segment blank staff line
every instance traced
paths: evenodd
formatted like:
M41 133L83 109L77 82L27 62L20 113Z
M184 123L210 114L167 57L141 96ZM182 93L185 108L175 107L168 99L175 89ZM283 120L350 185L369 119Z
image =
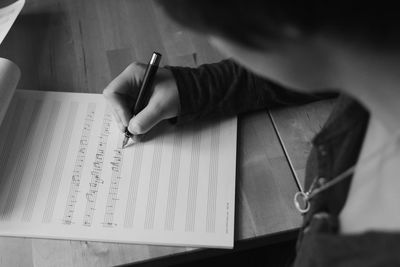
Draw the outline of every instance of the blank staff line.
M163 145L163 141L164 137L160 136L156 145L155 150L153 155L153 159L151 173L150 177L149 192L147 203L146 213L145 220L145 229L152 229L154 225L154 219L156 203L159 179L161 161Z
M58 193L62 174L65 166L65 160L68 153L68 149L70 144L74 122L75 122L78 108L79 106L78 102L71 102L70 104L68 116L64 128L62 142L59 151L54 171L49 193L47 198L46 205L42 220L43 223L48 223L52 220L56 198Z
M174 141L172 157L170 175L169 180L168 197L167 201L166 218L164 228L166 230L171 231L174 229L175 215L176 210L177 192L178 184L180 169L181 154L182 146L182 134L179 130L174 137Z
M5 137L8 133L10 135L9 130L13 122L15 126L15 120L16 118L14 113L15 111L16 106L20 104L21 100L20 98L17 98L16 101L12 101L4 119L0 126L0 139L1 145L0 152L1 150L0 157L0 179L3 178L2 171L4 164L5 157L4 153L5 147L9 148L11 147L6 145L10 143L10 140ZM15 132L14 132L12 136L15 136Z
M3 219L9 218L14 209L15 202L18 195L18 193L21 182L25 169L26 160L29 158L33 137L35 134L36 129L33 130L35 124L38 118L37 114L38 114L42 106L43 102L41 101L35 101L34 108L30 118L27 130L22 132L30 133L24 136L24 140L22 144L21 150L19 150L17 163L15 167L15 171L12 178L12 183L7 198L6 203L1 213ZM35 125L38 126L38 124Z
M213 186L212 187L211 201L210 201L212 209L211 210L211 214L210 219L211 223L211 227L210 227L212 231L215 231L216 217L216 202L218 186L218 176L219 178L218 172L219 162L218 164L219 155L220 133L220 122L217 127L215 129L215 135L214 142L215 150L213 156L214 160L213 161L213 169L212 167L213 173L213 183L209 185Z
M10 112L10 116L6 117L7 121L5 122L11 124L7 134L5 138L5 144L2 151L0 158L0 190L4 190L4 184L8 178L8 174L11 172L14 161L10 161L12 148L17 146L15 145L16 139L16 133L20 126L22 115L24 108L25 104L25 100L18 98L15 109L16 113ZM2 201L0 205L4 202ZM16 145L20 145L19 143Z
M189 182L187 203L186 220L185 231L190 232L194 231L195 219L196 212L197 192L198 180L199 164L200 154L201 134L201 130L196 128L196 133L193 139L192 144L192 151L190 167Z
M136 202L137 198L139 181L140 177L143 155L144 147L143 143L139 143L135 145L134 157L133 160L131 178L129 188L128 198L126 206L124 225L125 228L130 228L133 226L133 222L136 208Z
M35 207L37 198L38 191L40 186L44 170L44 167L47 160L49 149L53 139L55 127L56 122L59 114L60 108L60 101L55 101L52 106L50 115L47 121L47 124L45 129L45 133L42 140L41 148L39 153L39 157L34 173L25 207L22 218L23 221L27 222L31 220L33 211Z
M210 161L210 165L208 187L207 211L206 218L206 232L215 232L216 212L216 202L218 179L218 166L219 150L220 128L220 121L217 126L212 130L211 139Z

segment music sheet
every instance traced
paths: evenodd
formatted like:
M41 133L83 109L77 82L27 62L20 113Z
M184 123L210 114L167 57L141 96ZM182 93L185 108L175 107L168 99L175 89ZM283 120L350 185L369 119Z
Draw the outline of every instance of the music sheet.
M18 15L21 11L25 3L25 0L19 0L7 6L0 8L0 44L1 44L11 27L15 21Z
M13 96L20 78L21 73L19 68L16 64L9 60L4 58L0 58L0 126L6 113L11 100Z
M144 141L130 146L124 149L120 148L123 136L114 122L111 112L102 95L94 94L47 92L16 90L0 128L0 235L130 243L217 247L229 248L233 246L234 226L234 208L237 118L198 123L180 127L165 122L151 132Z

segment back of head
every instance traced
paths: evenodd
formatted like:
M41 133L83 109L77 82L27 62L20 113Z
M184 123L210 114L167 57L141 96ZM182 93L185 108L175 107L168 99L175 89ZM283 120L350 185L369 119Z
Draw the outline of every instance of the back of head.
M322 1L310 0L299 1L293 0L158 0L158 2L171 17L181 24L194 30L208 34L220 35L232 41L254 48L263 48L266 40L284 39L288 28L293 28L306 35L325 34L348 41L361 43L373 47L396 49L399 43L400 29L400 18L395 2L386 1L372 2L366 1L326 0Z

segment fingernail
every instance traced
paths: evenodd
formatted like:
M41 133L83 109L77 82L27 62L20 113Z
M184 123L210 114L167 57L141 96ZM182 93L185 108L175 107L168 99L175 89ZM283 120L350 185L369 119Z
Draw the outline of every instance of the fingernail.
M138 134L137 131L133 130L132 127L128 126L128 130L131 134L136 135Z
M130 123L128 126L128 128L129 132L133 134L134 135L138 135L140 132L138 128L140 128L136 125L138 124Z

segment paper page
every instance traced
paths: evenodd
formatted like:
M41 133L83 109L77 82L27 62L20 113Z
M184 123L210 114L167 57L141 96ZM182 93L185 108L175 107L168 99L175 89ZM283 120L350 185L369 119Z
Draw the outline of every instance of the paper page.
M191 125L180 128L166 123L151 133L147 140L120 150L123 135L117 127L102 95L90 94L44 92L17 90L0 130L0 235L129 243L181 245L195 247L220 247L229 248L233 246L234 226L234 207L237 118Z
M11 27L18 15L22 9L25 3L25 0L19 0L5 7L1 8L0 9L0 44L1 44Z
M17 65L10 61L4 58L0 58L0 126L6 113L11 100L18 83L20 76L20 71Z

